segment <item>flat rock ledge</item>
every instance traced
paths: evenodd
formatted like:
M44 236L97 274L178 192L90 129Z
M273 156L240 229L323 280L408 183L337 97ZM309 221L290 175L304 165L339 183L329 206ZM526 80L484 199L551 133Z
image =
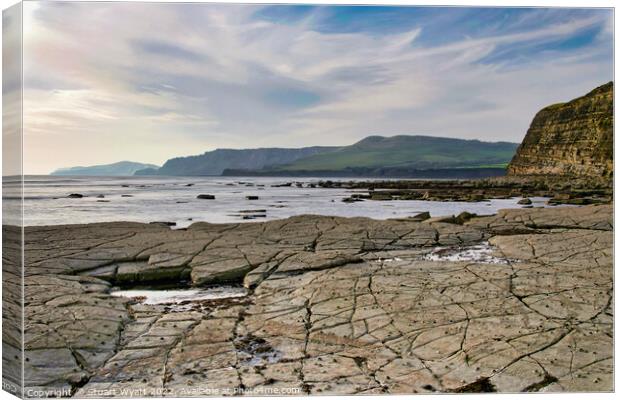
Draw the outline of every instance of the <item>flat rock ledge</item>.
M360 394L446 392L613 391L613 336L612 293L613 207L608 205L573 208L503 210L495 216L474 218L464 224L304 216L262 223L224 224L195 223L186 230L173 230L158 224L113 223L25 228L25 391L83 397L197 396L231 394ZM182 287L232 283L246 286L250 293L245 297L168 305L150 305L109 295L113 286L164 284ZM19 367L18 334L11 330L11 317L18 315L19 283L11 257L19 252L5 251L5 295L4 310L7 329L3 339L5 365ZM15 228L4 226L5 237L10 238Z

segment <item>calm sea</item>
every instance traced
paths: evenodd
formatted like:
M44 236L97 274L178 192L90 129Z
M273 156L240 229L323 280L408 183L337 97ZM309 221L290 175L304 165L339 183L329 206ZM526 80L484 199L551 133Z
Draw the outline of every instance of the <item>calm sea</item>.
M252 222L285 218L303 214L314 214L349 217L360 216L381 219L407 217L427 210L433 216L457 214L464 211L480 214L492 214L503 208L516 208L519 198L473 203L465 202L393 201L368 201L352 203L342 203L342 198L350 196L353 190L312 188L308 185L328 178L301 178L177 177L86 177L26 176L24 191L24 225L49 225L117 221L130 221L145 222L164 221L175 222L178 227L185 227L194 222L203 221L215 223L234 222ZM14 210L19 203L19 185L4 179L3 223L15 224ZM215 200L203 200L195 198L200 194L210 194L215 196ZM533 198L534 206L544 206L545 198ZM297 187L294 183L289 187L275 187L289 182L301 182L303 187ZM254 219L244 219L244 215L265 215ZM72 193L82 194L84 198L67 198ZM245 196L258 196L258 200L248 200Z

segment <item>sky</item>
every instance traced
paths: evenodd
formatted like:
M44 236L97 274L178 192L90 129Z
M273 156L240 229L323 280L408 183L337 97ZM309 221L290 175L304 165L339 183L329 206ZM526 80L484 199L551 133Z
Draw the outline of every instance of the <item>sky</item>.
M255 5L155 3L103 3L25 2L24 7L24 172L43 175L61 167L102 164L125 160L161 164L169 158L200 153L218 148L295 147L315 145L348 145L370 135L416 134L493 141L521 142L535 113L544 106L578 97L613 78L613 12L609 9L534 8L476 8Z

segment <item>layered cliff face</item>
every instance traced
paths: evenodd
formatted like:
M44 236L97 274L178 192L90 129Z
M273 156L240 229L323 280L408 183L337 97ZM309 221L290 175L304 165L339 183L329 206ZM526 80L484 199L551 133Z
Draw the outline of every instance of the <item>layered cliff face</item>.
M508 175L516 176L531 175L539 175L573 177L596 177L611 178L613 174L613 81L595 89L584 96L565 103L548 106L537 113L522 143L519 147L508 168Z

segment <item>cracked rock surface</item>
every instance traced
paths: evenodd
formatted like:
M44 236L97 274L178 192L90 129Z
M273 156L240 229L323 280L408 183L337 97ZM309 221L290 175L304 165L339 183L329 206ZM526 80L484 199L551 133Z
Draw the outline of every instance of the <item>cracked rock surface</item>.
M569 208L503 210L495 216L474 218L463 225L439 222L379 221L363 218L304 216L262 223L218 224L197 223L182 231L154 224L110 223L25 228L25 381L28 388L63 388L78 397L131 396L184 396L218 394L355 394L496 391L613 391L613 260L613 209L611 205ZM247 297L152 305L109 295L113 286L149 285L204 286L232 282L249 288ZM427 257L440 249L458 254L481 243L493 258L459 257L434 259ZM16 350L14 341L4 340L5 353Z

